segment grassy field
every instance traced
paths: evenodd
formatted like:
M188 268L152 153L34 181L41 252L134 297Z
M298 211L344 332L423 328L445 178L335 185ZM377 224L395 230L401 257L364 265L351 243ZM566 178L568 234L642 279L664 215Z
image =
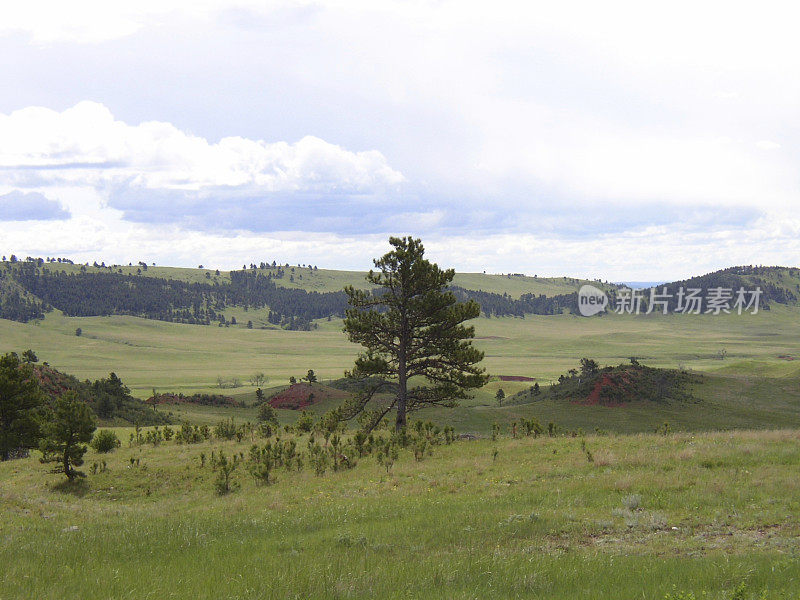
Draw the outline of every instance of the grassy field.
M578 439L560 437L464 441L440 447L419 463L405 450L389 473L372 458L363 458L352 470L316 476L307 468L301 472L277 471L277 483L261 488L240 469L233 476L242 488L224 497L215 494L211 467L200 467L199 453L247 451L250 441L122 448L110 455L87 454L87 465L106 459L108 471L92 475L78 488L63 488L34 457L0 464L0 595L3 599L186 598L200 599L245 598L635 598L784 599L800 597L800 434L793 430L729 433L615 436L589 436L584 440L594 459L590 463Z
M214 492L215 472L199 458L220 452L246 454L253 440L128 446L129 429L117 429L124 446L110 455L87 454L85 470L105 460L109 470L91 474L79 486L64 486L34 457L0 464L0 600L95 598L484 598L800 599L800 395L800 355L800 307L773 306L772 310L745 316L606 316L588 319L567 315L474 320L479 346L492 380L457 409L429 409L413 416L481 435L480 439L439 446L420 463L405 449L390 472L367 456L351 470L316 476L308 465L301 471L278 470L275 484L259 487L242 467L233 475L240 488L223 497ZM247 383L252 373L265 372L267 395L313 368L322 382L342 376L360 350L343 335L341 320L319 321L317 330L301 332L259 328L265 315L233 309L239 326L206 328L125 317L68 318L55 311L40 322L24 324L0 320L0 352L34 349L41 360L81 378L98 378L114 371L143 399L153 391L226 393L251 405L256 389ZM662 403L638 401L619 407L588 406L563 400L541 399L498 406L494 394L502 387L508 397L534 383L501 380L502 376L530 376L544 388L586 356L612 366L634 356L649 366L689 369L701 375L691 391L697 401ZM457 284L511 294L571 292L580 281L465 274ZM224 419L254 422L257 409L177 405L158 406L177 420L212 425ZM362 274L305 270L293 285L322 290L337 289ZM509 439L510 423L522 417L557 423L558 437ZM205 272L149 267L148 274L205 281ZM281 424L294 423L298 411L279 410ZM218 389L218 377L243 383L236 389ZM504 436L495 443L487 437L496 422ZM652 434L665 421L676 434ZM312 408L317 415L333 407L326 402ZM241 325L252 318L255 330Z
M705 374L704 383L694 390L702 404L653 407L652 403L615 409L542 401L522 406L497 407L493 396L501 386L508 396L531 385L523 382L503 382L496 378L456 411L429 411L435 418L454 422L461 430L488 431L493 421L506 422L518 416L534 416L584 430L647 431L666 420L679 429L800 426L800 363L787 358L800 358L800 307L777 306L756 315L697 316L693 315L608 316L588 319L567 315L476 320L476 345L486 352L484 364L490 374L528 376L545 386L588 355L602 364L616 365L635 355L648 365L673 368L681 366ZM341 320L319 321L319 329L309 332L183 325L126 317L68 318L53 312L43 322L23 324L0 320L0 352L33 348L42 360L81 378L97 378L116 371L138 397L147 398L154 388L162 392L221 392L249 401L255 392L246 382L254 372L265 372L269 388L281 385L313 368L322 380L341 377L359 350L341 333ZM238 379L245 385L237 389L217 390L217 378ZM217 417L198 410L190 417L212 423ZM247 419L253 415L243 411L236 418ZM79 337L74 334L78 326L84 333ZM723 348L727 353L725 360L719 358Z

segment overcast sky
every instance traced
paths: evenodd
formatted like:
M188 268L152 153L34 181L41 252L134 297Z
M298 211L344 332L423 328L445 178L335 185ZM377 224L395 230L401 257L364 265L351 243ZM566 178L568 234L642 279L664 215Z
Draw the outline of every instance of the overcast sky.
M135 262L228 268L265 260L364 270L386 249L389 234L421 236L432 259L459 270L581 276L617 280L674 279L737 264L800 264L800 36L793 2L575 2L363 1L279 2L218 0L110 2L4 2L0 16L0 254L70 257L80 261Z

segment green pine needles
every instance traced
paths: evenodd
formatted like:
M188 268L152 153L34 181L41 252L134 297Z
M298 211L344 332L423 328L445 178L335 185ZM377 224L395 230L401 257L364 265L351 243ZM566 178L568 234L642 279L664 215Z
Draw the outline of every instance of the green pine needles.
M474 328L463 323L480 316L480 307L475 301L459 302L447 288L456 273L452 269L444 270L424 258L424 247L419 239L393 237L389 240L394 249L374 262L377 271L370 271L366 279L379 288L371 291L345 288L350 304L344 323L344 330L352 342L361 344L366 349L357 359L348 377L369 383L361 393L342 407L341 418L347 420L366 412L369 417L362 422L366 432L374 429L389 412L396 411L395 426L397 432L406 427L408 413L432 405L451 407L469 396L469 392L484 385L489 378L479 366L484 354L473 346Z

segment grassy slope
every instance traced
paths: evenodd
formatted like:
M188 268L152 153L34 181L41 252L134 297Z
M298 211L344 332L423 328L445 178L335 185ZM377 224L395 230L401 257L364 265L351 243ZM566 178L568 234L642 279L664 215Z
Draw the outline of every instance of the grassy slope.
M508 294L516 298L525 293L544 294L549 296L574 292L585 283L597 283L568 277L546 278L475 273L457 273L453 284L469 289ZM344 271L320 269L312 271L307 268L295 266L283 269L288 273L282 278L274 281L280 286L321 292L340 291L347 285L358 287L369 287L365 280L365 272L355 271ZM230 282L229 272L221 270L218 276L213 269L201 269L151 266L141 275L199 283ZM80 272L81 265L45 263L44 269L72 273ZM114 266L112 271L136 275L140 267L134 266ZM87 272L111 272L106 269L87 266ZM294 275L294 281L290 281L290 275Z
M87 464L106 458L110 470L90 477L78 495L51 489L57 478L34 458L0 464L0 594L4 599L187 598L582 598L662 598L677 591L691 591L704 598L731 598L734 589L744 583L744 598L796 598L800 592L798 469L800 465L800 438L796 431L662 436L587 437L595 462L588 462L577 439L557 438L464 442L441 448L418 464L406 451L389 475L371 458L364 459L351 471L316 477L307 469L300 473L277 472L277 484L258 488L241 470L234 475L242 489L222 498L213 493L214 472L199 467L199 452L248 450L249 443L213 442L195 446L125 447L106 457L88 453ZM140 468L129 468L130 456L140 457Z

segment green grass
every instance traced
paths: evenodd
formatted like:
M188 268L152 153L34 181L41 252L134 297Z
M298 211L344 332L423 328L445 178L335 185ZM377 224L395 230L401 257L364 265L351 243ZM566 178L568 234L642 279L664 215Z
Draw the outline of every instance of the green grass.
M58 480L33 458L0 464L0 596L5 599L200 598L663 598L674 592L693 592L699 598L728 598L743 584L746 598L797 598L800 593L800 492L800 435L795 431L725 433L586 437L595 462L588 462L577 438L551 438L463 442L436 448L433 455L418 463L406 451L389 474L371 458L362 459L353 470L316 477L311 472L278 472L276 484L260 488L241 471L235 472L242 489L221 498L213 490L214 472L199 466L198 454L222 448L229 453L247 449L250 443L212 442L194 446L124 447L107 456L109 471L88 477L86 484L75 490L53 489ZM140 459L140 467L130 468L131 455ZM87 465L102 458L89 451Z
M649 431L666 419L677 429L800 426L800 362L778 358L782 356L800 357L800 307L773 306L772 310L753 315L701 316L690 315L608 316L589 319L567 315L475 320L477 346L486 352L484 364L490 374L533 376L543 387L577 364L581 356L593 357L602 365L617 365L636 355L646 365L670 368L682 366L705 374L705 382L694 391L704 401L696 405L632 404L623 408L585 407L563 402L540 401L529 405L498 408L493 397L501 386L508 396L532 384L494 380L456 411L428 411L435 419L452 421L460 430L488 432L493 421L506 422L520 416L535 416L544 422L552 420L568 428ZM126 317L68 318L54 312L39 323L21 324L0 319L0 352L34 349L42 360L81 378L99 378L114 370L141 399L149 396L154 388L162 392L226 393L250 402L255 390L246 383L251 374L262 371L269 377L268 388L287 384L289 376L300 377L313 368L322 381L339 377L351 366L359 348L346 340L340 320L320 321L318 330L304 332L183 325ZM216 378L239 378L244 386L230 390L218 390ZM200 422L213 422L219 416L198 410L186 415ZM723 361L717 356L723 347L729 353ZM81 337L74 336L77 326L84 330ZM250 412L237 417L251 419Z

